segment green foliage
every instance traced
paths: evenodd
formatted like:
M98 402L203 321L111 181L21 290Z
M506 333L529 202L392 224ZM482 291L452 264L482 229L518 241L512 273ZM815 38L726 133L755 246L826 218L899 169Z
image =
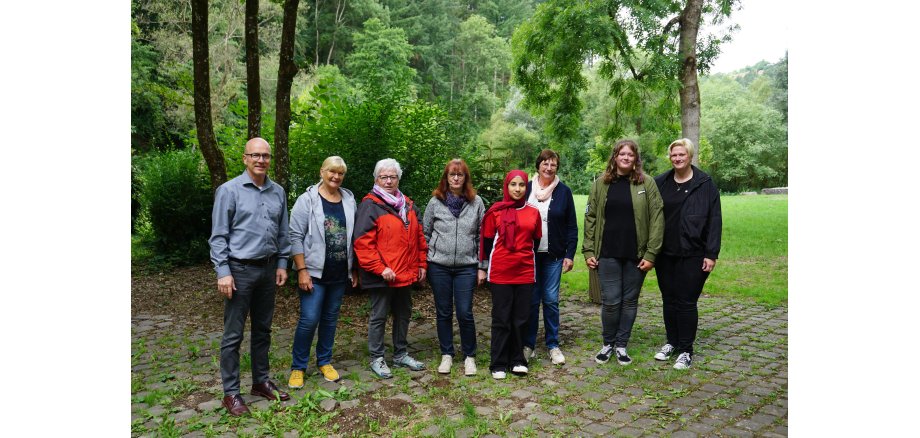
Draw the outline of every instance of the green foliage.
M320 81L299 104L302 115L291 133L291 150L292 168L297 169L292 180L291 196L295 197L318 179L319 167L326 156L339 155L345 160L348 170L343 186L352 190L358 198L369 191L373 184L373 168L377 161L387 157L396 159L402 167L403 174L399 189L425 207L428 195L435 186L453 147L451 134L456 125L440 106L422 101L399 99L391 94L384 94L363 100L337 87L335 75L330 75Z
M176 262L197 262L207 257L208 251L207 240L210 234L210 218L213 199L209 176L199 152L193 149L166 152L150 156L142 161L134 168L139 185L139 199L143 208L141 216L149 228L145 234L146 239L162 254L170 254Z
M514 80L525 92L527 106L546 112L547 129L554 143L575 137L582 120L583 103L580 93L589 85L584 73L586 63L600 62L598 74L607 81L613 105L605 116L612 120L603 134L606 140L613 140L627 133L623 126L635 127L633 132L638 135L655 128L648 124L669 124L679 112L676 99L680 84L678 77L680 66L677 39L679 28L673 21L684 7L684 2L676 0L650 2L642 0L619 0L572 2L565 0L550 0L539 5L534 15L520 26L512 38ZM703 22L716 23L731 11L733 0L707 1L703 9ZM697 61L699 70L705 72L713 58L718 54L719 38L707 38L699 42Z
M408 65L408 61L412 54L412 47L407 41L405 31L400 28L393 28L385 26L378 18L372 18L365 22L363 32L354 35L355 50L346 57L346 64L347 70L358 84L371 96L376 96L386 94L397 95L414 94L411 85L415 77L415 70Z
M758 102L758 95L735 81L723 75L716 75L701 82L701 91L707 99L703 101L702 135L712 147L711 159L705 149L701 155L701 164L708 167L721 190L728 192L734 192L786 185L788 180L788 165L787 130L781 113L766 104ZM759 78L750 82L752 86L764 83Z

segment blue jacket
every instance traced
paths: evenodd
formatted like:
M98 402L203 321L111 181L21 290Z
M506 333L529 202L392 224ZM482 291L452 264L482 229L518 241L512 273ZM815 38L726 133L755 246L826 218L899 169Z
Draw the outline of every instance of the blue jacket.
M548 252L552 257L574 259L578 238L578 228L573 195L570 189L560 181L553 191L550 201L547 226L548 232ZM530 196L533 181L528 181L525 199Z

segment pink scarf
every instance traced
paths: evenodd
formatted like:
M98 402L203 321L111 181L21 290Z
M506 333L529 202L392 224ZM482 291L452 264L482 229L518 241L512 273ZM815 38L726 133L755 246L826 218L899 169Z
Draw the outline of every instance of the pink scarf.
M545 201L551 197L553 191L560 181L558 175L554 175L554 180L545 188L540 185L540 179L538 173L533 179L533 186L532 188L534 195L538 201L542 202Z
M386 203L398 211L400 217L404 223L407 221L406 197L397 189L397 190L395 195L389 193L377 184L374 184L372 191L380 197Z

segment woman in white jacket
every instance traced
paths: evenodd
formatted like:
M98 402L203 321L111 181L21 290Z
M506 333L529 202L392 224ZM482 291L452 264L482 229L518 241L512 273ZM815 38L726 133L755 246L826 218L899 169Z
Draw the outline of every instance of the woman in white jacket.
M332 350L340 306L346 287L346 281L350 281L353 287L357 286L358 277L353 271L353 257L352 238L356 206L353 194L341 186L348 168L339 156L332 156L324 160L320 171L321 181L310 187L297 200L290 215L290 237L292 244L292 258L298 282L301 310L293 341L291 374L289 380L289 388L302 388L313 339L318 327L318 336L316 350L316 362L319 370L327 381L337 381L341 378L331 363Z

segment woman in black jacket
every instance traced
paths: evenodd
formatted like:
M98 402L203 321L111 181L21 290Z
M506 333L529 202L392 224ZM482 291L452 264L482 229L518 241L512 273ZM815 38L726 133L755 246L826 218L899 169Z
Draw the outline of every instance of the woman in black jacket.
M719 192L710 176L691 164L695 146L688 138L673 141L667 149L673 169L659 175L655 179L664 203L665 228L663 245L655 266L663 303L663 313L667 338L667 342L655 356L656 360L668 360L675 352L678 356L673 368L686 370L691 364L698 322L697 302L702 292L705 281L714 268L720 251L722 222Z

